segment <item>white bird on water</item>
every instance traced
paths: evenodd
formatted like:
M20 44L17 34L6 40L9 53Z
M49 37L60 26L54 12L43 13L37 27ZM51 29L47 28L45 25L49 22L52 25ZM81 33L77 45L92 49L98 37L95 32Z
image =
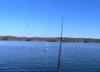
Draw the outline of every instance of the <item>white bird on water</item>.
M48 50L50 45L48 42L46 45L47 47L44 49Z

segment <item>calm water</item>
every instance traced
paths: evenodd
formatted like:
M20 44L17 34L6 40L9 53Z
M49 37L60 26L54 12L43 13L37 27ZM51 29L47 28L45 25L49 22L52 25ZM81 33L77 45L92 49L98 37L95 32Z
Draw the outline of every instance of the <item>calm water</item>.
M26 42L10 41L0 41L0 72L54 72L56 71L57 61L58 49L59 43L41 42ZM61 72L100 72L100 44L90 43L63 43L62 49L62 53L61 68Z

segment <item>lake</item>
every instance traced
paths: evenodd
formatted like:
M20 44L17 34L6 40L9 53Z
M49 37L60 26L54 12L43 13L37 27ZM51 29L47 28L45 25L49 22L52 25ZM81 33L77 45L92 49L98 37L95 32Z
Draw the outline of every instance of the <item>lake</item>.
M57 42L33 42L17 41L0 41L0 72L56 72L57 62L58 55L58 51L59 43ZM92 43L63 43L62 45L62 49L61 66L61 72L100 72L100 44Z

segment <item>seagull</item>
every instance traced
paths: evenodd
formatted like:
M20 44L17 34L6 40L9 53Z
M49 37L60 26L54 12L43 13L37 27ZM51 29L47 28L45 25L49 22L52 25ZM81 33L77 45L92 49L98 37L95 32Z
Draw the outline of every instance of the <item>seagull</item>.
M29 27L29 24L27 24L27 27Z

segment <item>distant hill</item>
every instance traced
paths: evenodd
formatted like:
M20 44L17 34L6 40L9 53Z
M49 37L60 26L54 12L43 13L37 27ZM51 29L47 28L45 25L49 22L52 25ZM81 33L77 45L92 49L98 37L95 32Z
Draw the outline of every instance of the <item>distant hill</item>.
M60 37L23 37L9 36L0 36L0 40L4 40L8 41L12 40L17 41L32 41L45 42L59 42L60 41ZM90 43L100 43L100 39L84 38L71 38L63 37L62 40L62 42L77 42Z

